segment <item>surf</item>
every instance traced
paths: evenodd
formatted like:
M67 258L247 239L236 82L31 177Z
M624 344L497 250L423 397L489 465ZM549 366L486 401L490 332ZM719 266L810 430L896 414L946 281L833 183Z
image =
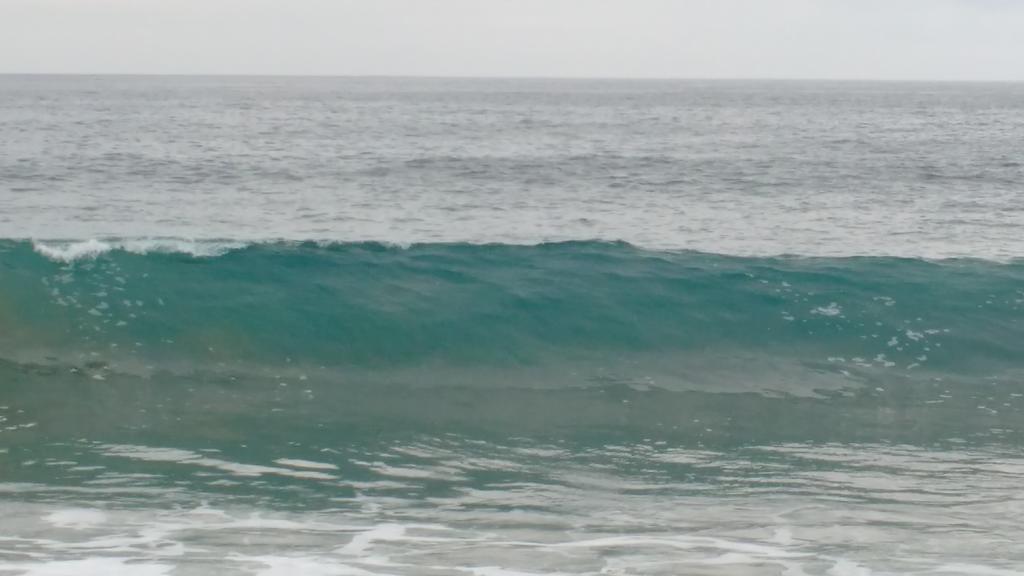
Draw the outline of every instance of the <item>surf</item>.
M326 378L333 374L422 383L458 380L484 385L556 387L615 382L673 390L752 391L805 395L893 378L1009 378L1022 363L1016 343L1024 336L1024 264L973 260L932 261L881 257L813 258L790 256L755 258L682 251L657 251L611 242L566 242L527 246L494 244L256 243L91 240L77 243L0 242L0 351L8 362L102 368L97 375L112 372L292 372Z

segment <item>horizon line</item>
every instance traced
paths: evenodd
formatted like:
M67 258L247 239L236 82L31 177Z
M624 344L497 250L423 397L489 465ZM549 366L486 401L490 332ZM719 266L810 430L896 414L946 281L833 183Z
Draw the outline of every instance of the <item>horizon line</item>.
M942 78L898 78L842 77L724 76L717 77L683 76L595 76L521 75L444 75L422 74L358 74L336 73L263 73L207 72L187 73L165 72L20 72L0 71L0 76L41 76L101 77L234 78L307 78L429 80L575 81L698 82L811 82L862 83L925 83L948 84L1024 84L1024 79Z

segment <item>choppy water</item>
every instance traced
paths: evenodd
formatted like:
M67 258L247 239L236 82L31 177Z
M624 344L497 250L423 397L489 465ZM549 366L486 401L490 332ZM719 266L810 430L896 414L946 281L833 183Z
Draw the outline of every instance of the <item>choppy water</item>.
M792 254L1016 257L1024 253L1020 185L1024 168L1024 84L915 84L324 79L11 77L0 78L0 172L4 178L0 223L6 237L86 239L93 237L152 237L417 242L533 242L595 239L620 240L647 247L752 255Z
M1017 85L201 78L0 77L0 574L465 574L489 576L548 574L1008 575L1024 573L1024 277L1021 191L1024 175L1024 88Z

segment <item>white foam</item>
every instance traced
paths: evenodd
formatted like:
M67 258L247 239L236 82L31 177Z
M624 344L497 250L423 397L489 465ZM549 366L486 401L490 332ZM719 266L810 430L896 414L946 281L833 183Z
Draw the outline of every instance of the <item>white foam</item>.
M107 521L107 516L103 511L92 509L65 509L52 512L45 517L45 520L55 526L62 528L82 529L92 527L103 523Z
M484 567L474 567L458 568L459 570L469 572L476 576L543 576L568 576L568 573L558 572L549 572L539 573L505 569L500 567L490 566Z
M840 558L827 573L829 576L872 576L872 571L854 562Z
M113 248L111 244L94 239L84 241L67 243L55 243L47 244L36 241L33 246L36 252L54 261L69 262L85 259L91 259L109 251Z
M170 574L175 566L156 563L142 563L126 558L95 557L75 560L50 561L35 563L6 563L0 562L0 572L7 572L12 571L24 576L117 576L121 575L130 576L161 576Z
M302 468L318 470L338 470L337 466L332 464L298 459L281 458L274 461L275 463L283 466L287 466L295 468Z
M349 543L337 550L337 553L341 554L359 556L364 555L366 551L370 548L375 541L385 541L400 540L404 539L406 528L398 524L384 524L362 533L355 535Z
M384 476L409 479L427 479L458 480L464 477L459 471L446 467L418 468L393 466L377 462L369 466L370 470Z
M247 243L235 241L223 241L205 240L199 241L183 239L147 239L109 240L90 239L82 241L33 241L33 247L36 252L51 260L65 263L93 259L115 250L138 254L157 253L180 253L198 257L213 257L222 255L232 250L244 247Z
M788 527L775 528L771 542L784 546L792 546L794 543L792 532Z
M314 480L336 480L336 476L322 472L311 470L295 470L286 468L240 463L208 457L198 453L181 449L152 447L132 445L106 445L101 447L106 455L122 457L145 461L179 463L217 469L233 475L255 477L265 475L273 475Z
M836 302L831 302L828 306L822 306L812 309L810 313L828 317L834 317L842 315L842 308Z
M980 565L968 564L947 564L935 569L934 572L946 574L947 573L974 576L1021 576L1024 572L1017 570L1010 570Z
M916 342L921 340L925 337L923 332L917 332L909 329L905 331L905 335L911 340Z
M263 556L237 556L230 558L236 562L259 563L264 565L254 573L260 576L376 576L376 573L359 568L335 562L322 558L304 558L267 555Z

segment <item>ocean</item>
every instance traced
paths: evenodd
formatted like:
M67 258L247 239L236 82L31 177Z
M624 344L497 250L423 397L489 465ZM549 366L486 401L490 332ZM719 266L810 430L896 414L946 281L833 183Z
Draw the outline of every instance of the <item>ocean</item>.
M0 76L0 575L620 575L1024 575L1024 84L226 77Z

